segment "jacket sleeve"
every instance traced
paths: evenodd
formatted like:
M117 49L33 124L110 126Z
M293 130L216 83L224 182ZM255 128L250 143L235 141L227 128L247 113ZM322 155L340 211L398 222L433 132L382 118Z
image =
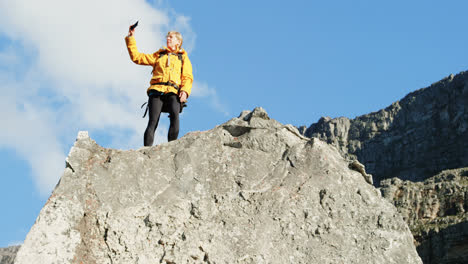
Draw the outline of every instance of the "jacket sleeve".
M138 52L135 39L133 36L127 36L125 39L127 47L131 60L135 63L141 65L153 65L155 62L155 55L153 54L146 54Z
M182 70L181 77L181 90L186 92L189 97L190 97L193 80L192 65L186 53L184 55Z

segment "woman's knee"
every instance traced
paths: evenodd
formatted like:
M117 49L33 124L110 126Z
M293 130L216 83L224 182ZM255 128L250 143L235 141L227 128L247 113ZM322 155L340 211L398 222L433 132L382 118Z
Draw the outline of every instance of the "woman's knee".
M155 130L158 124L158 120L156 119L150 119L148 122L147 127L147 131L148 129L151 130Z

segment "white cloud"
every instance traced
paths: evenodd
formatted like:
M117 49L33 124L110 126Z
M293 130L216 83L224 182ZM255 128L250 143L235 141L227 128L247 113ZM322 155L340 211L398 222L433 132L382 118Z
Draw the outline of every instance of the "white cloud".
M175 23L174 28L175 30L180 32L183 36L183 46L182 46L189 54L195 47L196 35L193 31L190 25L190 17L184 16L177 16L174 25Z
M24 109L18 109L17 98L9 94L4 94L0 99L0 118L5 129L0 130L0 146L14 149L19 154L27 159L32 169L36 174L35 182L42 195L48 195L50 190L54 187L64 167L64 161L65 157L61 147L56 138L56 132L54 128L54 114L46 110L37 108L36 106L26 103L21 107ZM2 85L2 91L7 89Z
M47 195L55 185L63 170L66 148L79 130L100 131L107 131L112 147L129 148L141 147L147 120L142 119L141 103L147 100L146 93L151 71L150 67L137 66L130 61L124 41L129 26L139 19L136 37L140 52L152 53L164 44L165 31L177 27L184 35L186 49L194 48L195 34L191 29L188 17L178 15L172 12L158 10L143 0L86 0L76 1L54 0L0 0L0 31L13 45L0 48L0 87L2 94L0 101L0 117L5 128L0 133L0 147L15 149L31 165L37 186L42 194ZM154 138L157 144L167 140L167 121L162 121Z
M7 247L16 246L20 246L25 242L23 241L11 241L13 242L9 242L7 246Z
M217 111L222 113L226 116L230 116L230 114L225 104L221 102L218 96L215 88L209 87L207 83L204 82L194 81L191 96L196 97L203 97L208 98L209 101L213 108Z
M0 53L0 60L2 63L2 65L7 65L10 67L12 67L18 65L20 61L20 57L19 59L17 55L12 49L12 47L8 47L5 51L1 52Z

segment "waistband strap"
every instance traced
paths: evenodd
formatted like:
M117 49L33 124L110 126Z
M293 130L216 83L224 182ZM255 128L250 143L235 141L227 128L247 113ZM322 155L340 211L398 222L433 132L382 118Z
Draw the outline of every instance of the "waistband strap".
M178 90L180 89L179 86L173 83L169 82L158 82L151 85L160 85L171 86L177 89Z

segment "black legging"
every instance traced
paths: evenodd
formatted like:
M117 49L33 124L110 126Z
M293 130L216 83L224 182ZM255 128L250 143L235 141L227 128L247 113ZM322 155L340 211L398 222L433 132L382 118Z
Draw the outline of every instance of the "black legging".
M144 134L144 146L152 146L154 139L154 134L157 127L162 109L164 104L167 109L169 113L170 121L170 125L168 133L168 141L176 140L178 136L179 130L179 119L180 105L177 94L170 93L163 95L150 95L148 102L149 119L147 127Z

